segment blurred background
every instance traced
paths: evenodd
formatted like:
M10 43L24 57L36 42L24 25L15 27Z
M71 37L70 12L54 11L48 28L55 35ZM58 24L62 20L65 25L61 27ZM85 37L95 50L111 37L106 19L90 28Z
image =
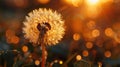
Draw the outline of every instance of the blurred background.
M57 11L62 14L62 16L65 22L66 29L65 34L63 38L57 45L53 46L47 46L48 55L46 63L46 67L91 67L120 67L120 0L0 0L0 67L40 67L41 59L41 49L38 47L33 47L32 43L29 43L24 37L22 32L23 22L28 13L35 9L42 8L50 8Z

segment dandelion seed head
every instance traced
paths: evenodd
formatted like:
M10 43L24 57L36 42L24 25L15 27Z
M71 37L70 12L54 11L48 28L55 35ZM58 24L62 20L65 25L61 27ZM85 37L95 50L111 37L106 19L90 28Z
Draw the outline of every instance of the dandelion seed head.
M29 13L27 17L26 15L26 19L23 23L24 25L23 29L24 37L27 39L29 39L29 41L36 44L37 42L38 44L39 34L43 31L39 31L37 28L38 23L39 24L48 23L51 27L51 29L47 31L44 37L45 44L50 45L54 45L60 41L63 37L65 31L64 26L64 21L62 19L61 14L57 13L57 12L50 9L46 10L48 9L43 8L39 8L38 10L36 9Z

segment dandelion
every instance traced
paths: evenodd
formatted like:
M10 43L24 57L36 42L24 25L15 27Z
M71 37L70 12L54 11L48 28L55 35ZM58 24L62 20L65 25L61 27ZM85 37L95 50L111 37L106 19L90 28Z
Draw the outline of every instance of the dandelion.
M64 34L65 29L64 28L64 21L62 19L60 14L55 11L53 11L50 9L48 10L44 8L41 8L37 10L33 10L33 12L31 12L27 15L29 16L26 16L26 21L24 21L24 25L23 32L25 35L23 36L27 39L29 39L29 41L35 44L37 44L41 45L42 51L42 60L41 67L45 67L45 64L47 56L47 52L45 46L46 45L54 45L59 42L62 38Z
M62 19L60 14L55 11L54 11L50 9L46 10L48 9L43 8L39 8L37 11L36 9L29 13L27 17L26 15L26 20L22 23L24 23L23 33L26 34L23 36L27 39L29 39L29 41L35 44L39 43L38 40L39 38L40 40L39 34L41 34L44 32L37 27L37 26L44 25L45 25L45 24L49 26L50 28L48 31L46 28L47 32L45 32L44 37L44 41L46 42L43 42L47 45L54 45L59 42L62 38L64 34L65 29L64 28L64 21Z

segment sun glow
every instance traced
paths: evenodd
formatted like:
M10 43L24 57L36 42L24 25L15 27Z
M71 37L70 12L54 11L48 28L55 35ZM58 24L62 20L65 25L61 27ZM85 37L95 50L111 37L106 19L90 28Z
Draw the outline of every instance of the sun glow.
M90 5L95 5L99 3L99 0L87 0L87 4Z

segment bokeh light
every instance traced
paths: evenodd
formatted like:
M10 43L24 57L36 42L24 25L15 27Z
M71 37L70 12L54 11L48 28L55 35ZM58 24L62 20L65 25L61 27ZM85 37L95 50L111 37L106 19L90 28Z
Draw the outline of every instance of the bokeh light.
M15 36L11 37L11 43L16 44L20 43L19 42L19 37Z
M120 43L120 33L116 34L114 38L117 43Z
M95 21L92 21L92 20L88 22L87 25L88 28L93 29L97 26L96 25Z
M94 29L92 32L92 36L94 37L98 37L100 35L100 31L98 29Z
M120 43L120 22L119 21L115 23L112 25L112 26L115 31L114 36L114 40L118 43Z
M77 61L80 61L82 59L81 55L77 55L76 58Z
M90 54L89 53L87 50L84 50L82 53L83 56L86 57Z
M35 60L35 65L39 66L38 65L40 64L40 61L39 60Z
M109 51L105 51L104 55L106 55L104 56L108 58L111 57L111 52Z
M54 60L54 63L58 63L58 60Z
M61 60L60 59L59 64L63 64L63 61Z
M93 43L91 42L87 42L86 44L86 48L91 49L93 47Z
M8 43L17 44L18 44L20 39L19 38L19 37L15 35L15 31L9 29L5 31L7 32L5 33L6 37Z
M114 36L114 32L113 32L112 28L106 28L105 31L105 35L109 37L113 37Z
M73 33L73 38L76 42L77 41L80 39L80 34L76 33L74 35Z
M92 36L92 31L88 29L85 29L83 32L83 36L86 42L87 41L94 41L95 38Z
M28 50L28 46L24 45L22 48L23 53L24 52L27 52Z

